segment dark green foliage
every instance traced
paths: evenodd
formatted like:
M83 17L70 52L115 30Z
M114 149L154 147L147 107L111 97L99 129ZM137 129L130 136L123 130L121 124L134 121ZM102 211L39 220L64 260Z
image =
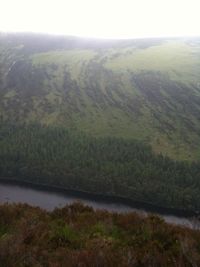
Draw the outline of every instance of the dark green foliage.
M141 201L149 202L161 206L192 209L200 209L200 164L174 161L161 155L155 155L149 146L143 144L137 141L114 138L95 138L76 131L57 127L46 127L38 124L34 124L27 126L23 125L19 126L6 124L1 124L0 131L0 177L14 177L18 179L35 182L98 193L122 196Z

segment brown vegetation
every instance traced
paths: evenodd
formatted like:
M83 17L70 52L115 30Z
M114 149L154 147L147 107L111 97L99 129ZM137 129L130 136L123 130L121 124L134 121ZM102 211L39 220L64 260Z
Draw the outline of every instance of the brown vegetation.
M94 211L91 207L84 206L80 203L75 203L60 209L56 209L49 213L38 208L34 208L27 205L4 205L0 206L0 267L22 267L26 266L31 267L47 266L52 267L99 266L150 266L154 267L159 266L200 266L200 232L182 227L167 224L160 218L151 214L146 218L135 213L120 214L103 211Z

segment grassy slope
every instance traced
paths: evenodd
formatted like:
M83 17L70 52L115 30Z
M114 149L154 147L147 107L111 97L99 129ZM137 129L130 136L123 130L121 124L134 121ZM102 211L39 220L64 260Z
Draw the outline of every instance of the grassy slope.
M92 41L84 45L75 43L70 47L61 47L57 44L52 45L48 43L45 48L39 43L36 50L26 39L9 40L5 38L0 44L0 70L1 90L0 111L3 119L28 122L36 120L46 124L58 124L83 130L88 133L98 136L112 135L127 138L139 139L151 144L154 150L178 159L200 159L200 135L200 44L198 40L168 40L148 45L140 45L140 41L105 45L91 45Z

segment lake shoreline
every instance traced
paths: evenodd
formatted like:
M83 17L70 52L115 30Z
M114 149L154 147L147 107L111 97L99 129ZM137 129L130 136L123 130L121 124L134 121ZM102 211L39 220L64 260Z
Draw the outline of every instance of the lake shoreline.
M198 217L199 213L198 211L179 209L172 208L166 207L161 207L150 203L138 201L131 199L119 196L115 196L99 194L79 190L63 188L63 187L33 182L22 180L17 179L13 177L12 178L0 177L0 183L5 184L11 184L39 190L44 190L50 192L55 192L60 194L65 195L71 196L88 200L92 200L98 202L103 202L129 206L130 208L134 208L145 211L149 213L154 213L162 215L173 215L179 217L191 218Z

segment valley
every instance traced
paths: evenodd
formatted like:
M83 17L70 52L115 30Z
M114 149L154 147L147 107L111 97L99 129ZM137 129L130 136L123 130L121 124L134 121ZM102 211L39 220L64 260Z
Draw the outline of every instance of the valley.
M64 188L114 196L127 197L135 201L142 201L165 207L190 210L200 210L200 95L200 38L166 38L130 40L99 40L83 38L55 36L38 34L0 34L0 176L33 182L60 186Z

